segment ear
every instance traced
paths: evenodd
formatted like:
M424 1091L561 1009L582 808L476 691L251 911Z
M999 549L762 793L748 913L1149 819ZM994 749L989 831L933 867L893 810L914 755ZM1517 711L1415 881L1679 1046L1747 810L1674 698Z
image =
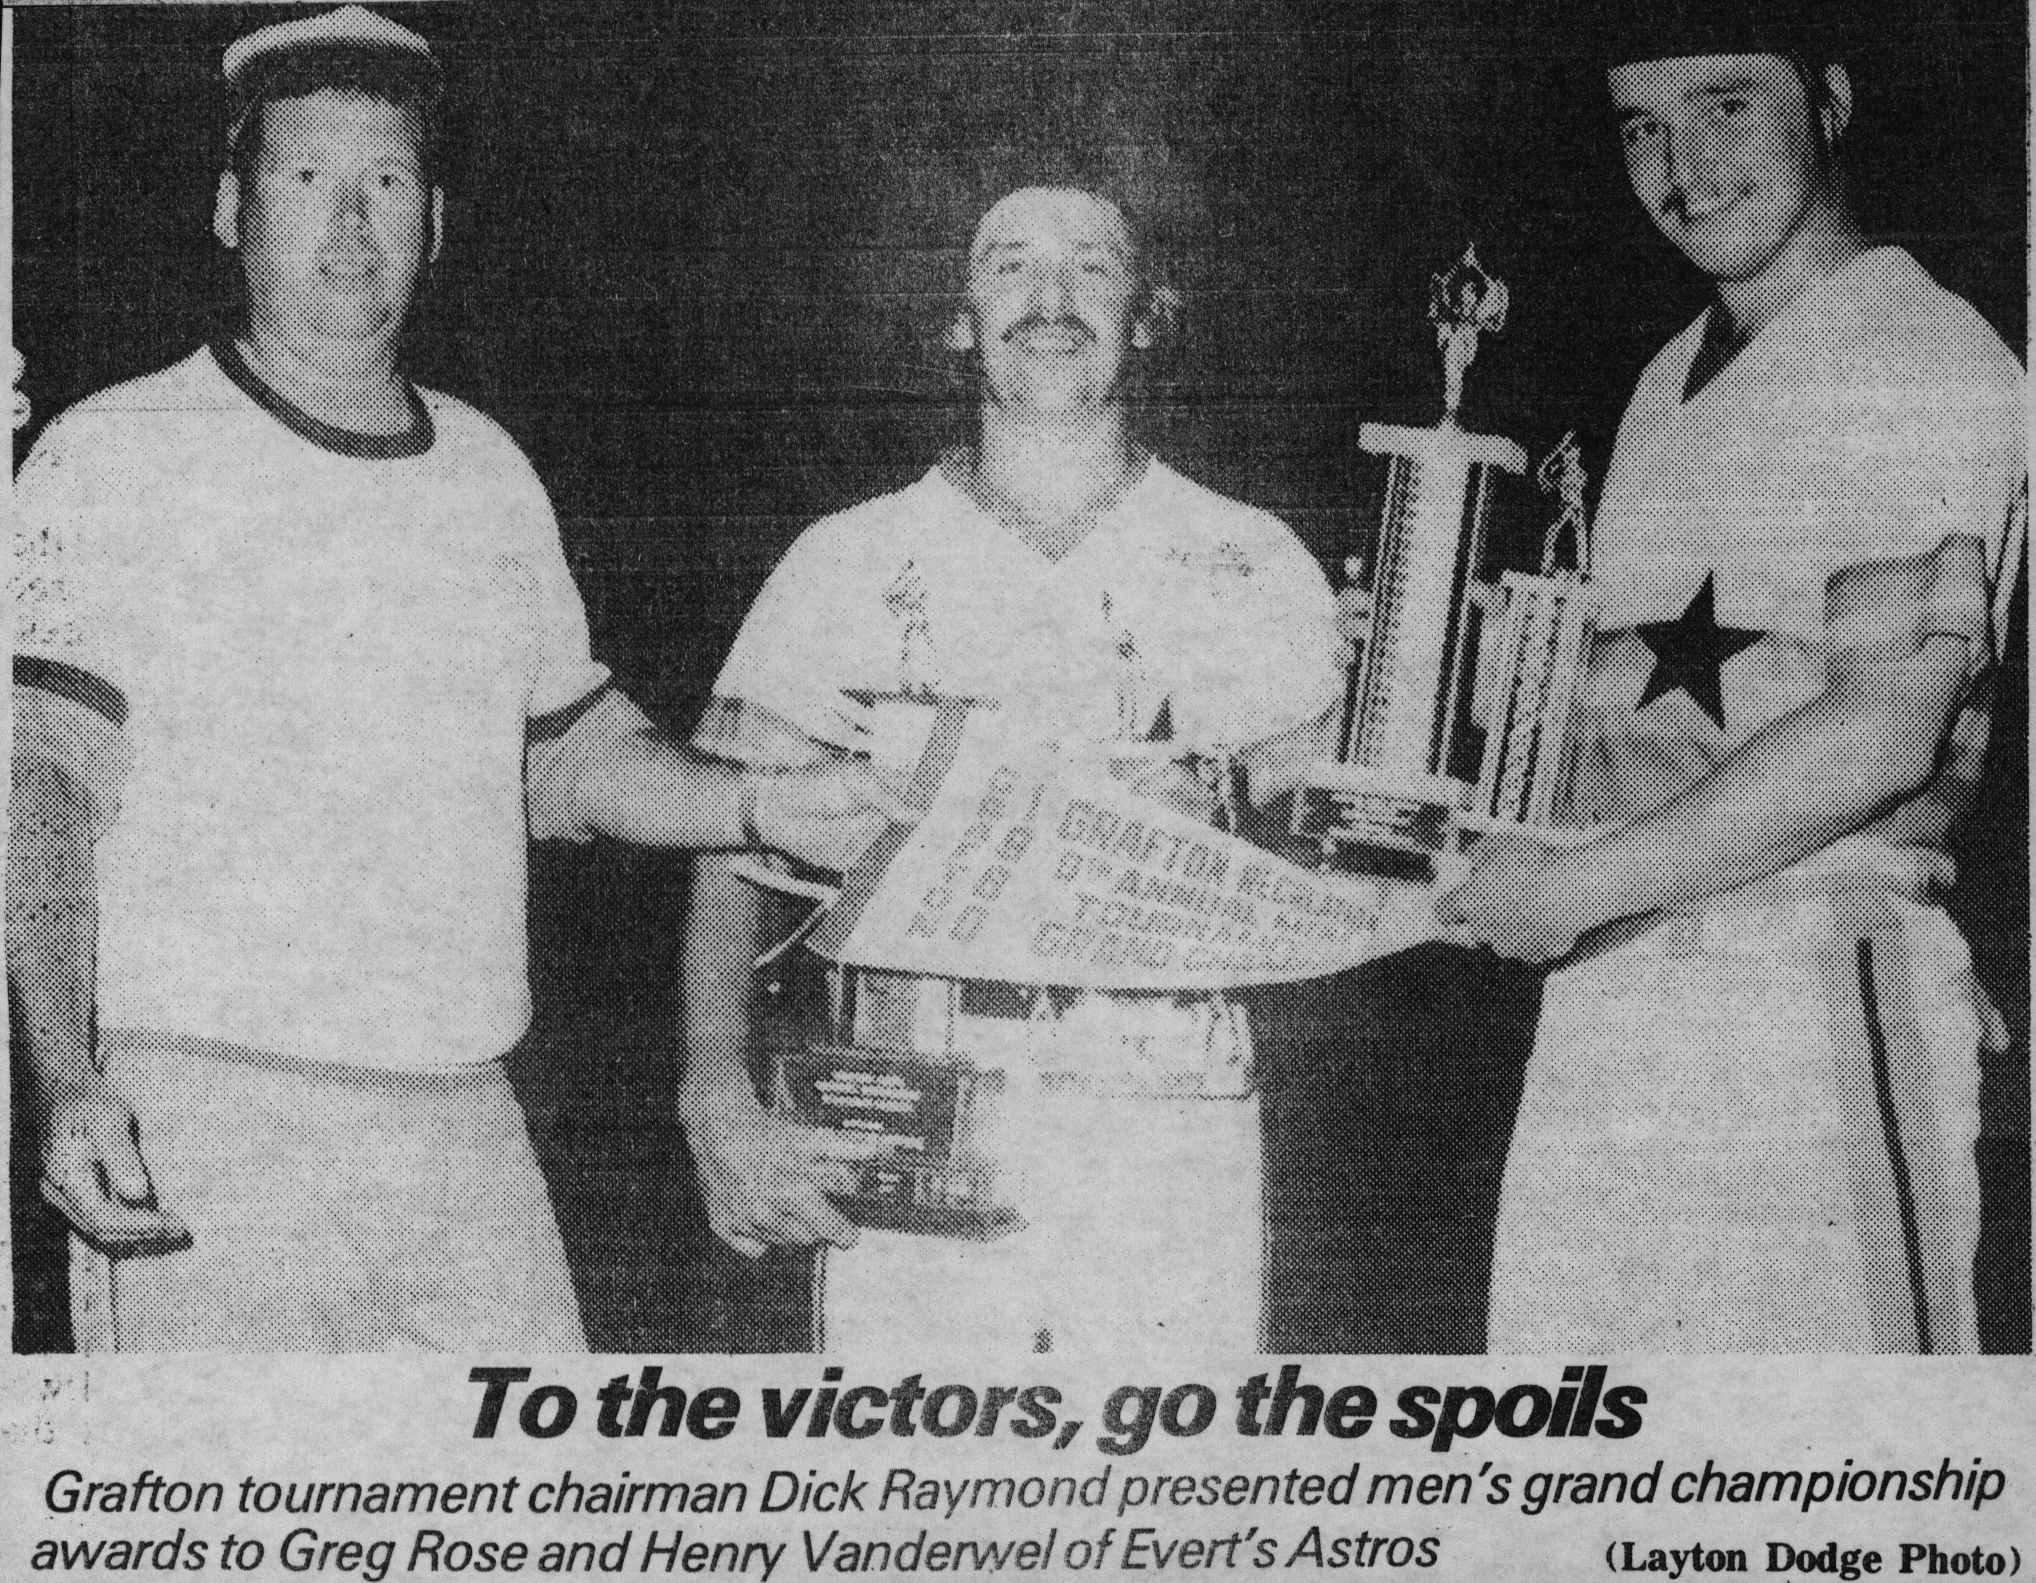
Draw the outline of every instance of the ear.
M428 262L434 265L438 262L442 251L444 236L444 196L442 188L434 186L431 193L431 212L430 216L431 234Z
M977 342L973 318L969 309L965 306L956 310L944 337L944 343L949 350L959 355L975 350Z
M237 249L240 242L239 211L241 194L237 173L229 170L221 173L216 195L213 222L214 235L222 246L230 250Z
M1835 144L1840 140L1849 124L1853 106L1853 97L1848 73L1842 65L1832 64L1826 66L1823 77L1828 99L1822 110L1823 125L1827 144Z
M1149 352L1164 342L1172 339L1178 328L1184 302L1179 292L1169 287L1156 287L1151 291L1148 303L1133 325L1131 338L1134 349Z

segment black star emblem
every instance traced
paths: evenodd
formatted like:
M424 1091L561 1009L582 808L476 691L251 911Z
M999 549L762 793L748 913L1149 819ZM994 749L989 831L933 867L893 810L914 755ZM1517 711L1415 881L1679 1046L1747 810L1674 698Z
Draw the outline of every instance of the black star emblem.
M1715 618L1715 573L1710 573L1681 616L1674 621L1639 624L1637 633L1657 659L1637 706L1641 709L1668 692L1680 688L1722 728L1724 723L1721 693L1721 669L1724 663L1765 636L1761 631L1718 627Z

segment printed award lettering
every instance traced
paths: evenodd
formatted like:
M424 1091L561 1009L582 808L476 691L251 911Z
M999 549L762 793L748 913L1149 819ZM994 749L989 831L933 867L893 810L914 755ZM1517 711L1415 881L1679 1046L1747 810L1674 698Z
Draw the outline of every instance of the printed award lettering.
M1017 1211L996 1200L993 1158L979 1146L985 1110L995 1104L1004 1084L1003 1071L979 1066L954 1047L960 983L912 974L868 972L837 965L829 969L830 1036L778 1051L779 1104L800 1122L888 1142L888 1150L861 1164L854 1188L833 1198L850 1220L868 1227L982 1239L999 1236L1022 1223Z

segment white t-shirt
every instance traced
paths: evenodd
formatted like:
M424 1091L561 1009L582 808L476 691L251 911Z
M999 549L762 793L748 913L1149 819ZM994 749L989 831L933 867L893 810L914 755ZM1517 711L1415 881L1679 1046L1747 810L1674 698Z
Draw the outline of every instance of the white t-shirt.
M32 702L25 719L63 718L54 752L77 748L79 703L126 730L132 766L99 850L101 1024L187 1033L308 1058L399 1070L499 1057L527 1028L524 754L529 721L568 708L603 684L545 491L516 445L485 417L448 396L418 393L411 432L374 440L326 428L266 390L226 344L81 402L44 434L15 483L16 698Z
M1801 294L1687 402L1683 393L1709 317L1701 317L1652 359L1624 415L1595 523L1596 573L1605 603L1588 699L1594 738L1587 746L1580 798L1586 819L1620 820L1674 796L1750 735L1808 702L1826 687L1826 590L1832 575L1867 563L1921 554L1959 533L1982 539L1996 577L2016 575L2001 563L2005 527L2027 471L2022 369L2007 348L1966 302L1942 289L1904 250L1872 249ZM1707 578L1712 580L1715 627L1758 635L1720 668L1721 727L1682 689L1639 705L1657 658L1632 629L1689 616Z
M997 703L1023 734L1095 744L1151 736L1165 714L1181 747L1244 746L1319 716L1342 686L1333 597L1316 561L1277 518L1203 489L1155 460L1065 557L1053 562L1027 545L938 467L907 488L819 522L795 543L754 604L716 685L733 739L702 735L718 751L769 749L769 727L742 734L752 704L829 740L841 689L893 692L909 682ZM986 1064L1033 1069L1008 1087L979 1143L995 1160L1028 1226L988 1244L867 1231L855 1251L828 1253L822 1285L825 1343L955 1346L957 1336L1035 1347L1043 1329L1058 1347L1091 1348L1128 1335L1157 1346L1251 1347L1255 1342L1261 1234L1259 1110L1251 1095L1248 1025L1220 996L1081 996L1057 1025L958 1018L956 1046ZM1142 1070L1176 1080L1198 1071L1202 1084L1127 1099L1111 1091L1124 1074ZM1048 1091L1039 1076L1096 1078L1098 1091ZM1165 1263L1174 1279L1161 1294L1139 1276Z
M772 575L748 616L715 687L717 697L763 706L817 736L835 739L832 718L843 688L887 692L921 681L947 694L994 700L1029 734L1102 742L1150 736L1165 714L1174 740L1191 747L1244 746L1316 717L1342 685L1333 598L1320 567L1291 531L1268 513L1216 495L1155 460L1073 549L1057 562L1032 549L937 467L906 488L823 520L802 535Z

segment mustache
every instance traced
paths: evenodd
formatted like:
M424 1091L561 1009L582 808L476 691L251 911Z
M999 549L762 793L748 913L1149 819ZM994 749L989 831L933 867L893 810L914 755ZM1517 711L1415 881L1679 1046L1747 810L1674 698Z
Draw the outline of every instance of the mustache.
M1071 315L1065 315L1049 319L1043 315L1031 314L1012 324L1003 334L1002 339L1008 343L1021 335L1035 331L1046 331L1075 333L1090 340L1095 340L1095 332L1083 321Z
M1688 188L1679 185L1666 194L1660 204L1661 213L1686 226L1691 220L1690 208L1691 196ZM1736 186L1720 186L1715 195L1725 204L1729 204L1746 195L1752 188L1743 184ZM1707 195L1705 202L1707 208L1716 207Z

